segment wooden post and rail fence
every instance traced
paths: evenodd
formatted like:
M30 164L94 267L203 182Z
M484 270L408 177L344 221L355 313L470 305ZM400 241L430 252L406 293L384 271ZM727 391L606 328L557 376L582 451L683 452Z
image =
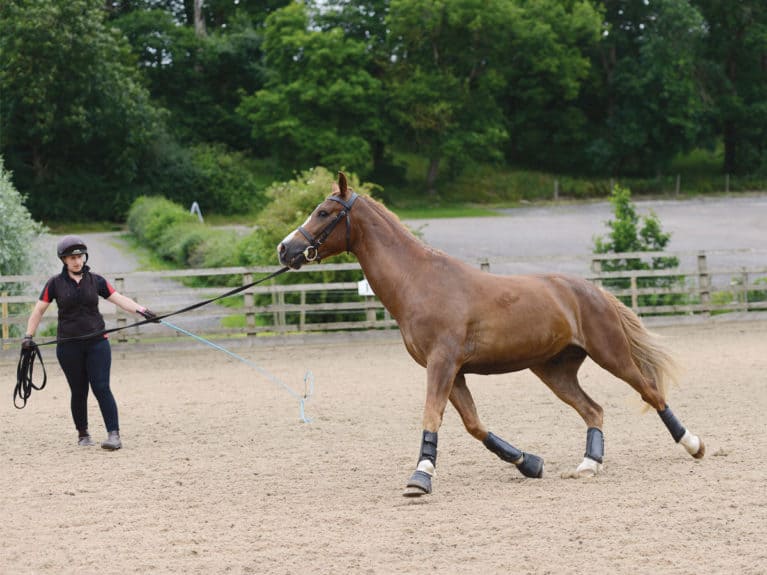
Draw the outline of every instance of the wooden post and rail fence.
M612 292L643 317L661 316L682 321L689 317L704 318L726 313L767 311L767 251L716 251L716 265L711 265L711 252L645 252L593 255L587 278ZM192 331L212 337L236 337L328 331L351 331L393 329L397 324L369 288L357 263L308 266L247 290L225 305L217 302L167 320ZM232 277L244 286L278 268L265 266L130 272L110 275L109 279L117 290L148 306L158 314L164 314L232 290ZM0 276L0 298L3 348L16 345L22 336L31 309L47 276L30 275L26 276ZM646 262L661 258L678 257L679 265L670 269L605 271L604 261L638 259ZM117 341L136 341L174 337L177 333L162 325L149 324L115 333ZM344 272L345 281L298 283L284 280L288 275L322 272ZM138 320L106 302L102 309L108 327L117 327ZM35 337L44 342L55 337L56 312L48 312ZM728 265L729 256L745 253L753 263L746 265ZM486 260L476 264L482 269L492 273L492 262ZM206 287L192 287L201 277L208 278Z

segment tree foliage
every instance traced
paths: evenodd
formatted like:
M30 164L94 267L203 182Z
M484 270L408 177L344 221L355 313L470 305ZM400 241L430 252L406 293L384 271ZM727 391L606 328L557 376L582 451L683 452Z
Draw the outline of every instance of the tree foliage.
M345 37L340 28L323 31L310 28L310 13L304 4L295 3L274 13L267 18L264 36L264 49L268 74L264 89L243 97L238 111L252 126L251 134L256 147L267 150L285 164L304 167L319 165L370 168L372 160L370 141L380 128L377 112L377 102L381 95L380 82L367 71L369 56L364 43Z
M761 0L743 0L732 3L725 3L714 0L693 0L693 4L697 6L706 19L709 40L705 45L700 66L704 74L707 97L712 100L714 109L712 115L717 133L722 135L724 144L724 171L729 174L767 173L767 4Z
M559 172L563 175L630 176L661 181L674 158L695 148L723 147L722 170L743 180L767 172L767 5L761 0L728 3L711 0L329 0L239 2L206 0L195 17L195 0L7 0L0 5L0 148L17 186L28 198L28 207L37 217L122 219L133 197L158 193L180 202L211 196L223 210L241 209L251 183L235 184L256 158L270 163L275 181L319 165L353 169L369 180L401 183L404 162L423 170L423 191L437 193L474 163ZM232 174L211 174L213 165Z
M3 147L8 153L7 160L20 185L29 189L52 188L76 210L94 200L101 180L112 188L128 185L136 179L143 158L161 126L161 112L151 104L125 38L104 23L103 3L96 0L54 0L47 2L24 0L8 0L3 6L0 19L0 45L3 55L0 79L4 112L2 116ZM56 215L43 194L34 193L29 196L29 205L36 213L47 216ZM73 174L92 185L79 190ZM57 211L67 212L67 204L63 202L56 206Z
M599 63L593 83L587 86L586 99L593 129L586 158L594 168L613 174L640 175L655 174L666 168L677 153L688 151L699 139L705 103L701 96L701 86L696 72L697 58L705 31L705 24L699 12L685 0L659 0L651 2L632 2L623 0L605 2L606 9L604 34L594 58Z

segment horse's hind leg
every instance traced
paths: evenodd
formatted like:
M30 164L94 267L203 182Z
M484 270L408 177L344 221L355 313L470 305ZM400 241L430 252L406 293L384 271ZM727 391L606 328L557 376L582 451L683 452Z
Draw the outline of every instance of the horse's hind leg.
M682 445L691 456L697 459L703 457L705 453L705 446L702 440L697 436L688 431L670 409L665 400L664 392L657 386L655 381L643 375L632 358L627 344L625 350L616 346L623 338L615 338L616 343L609 354L590 353L591 358L599 365L617 377L625 381L635 389L646 403L654 408L669 431L674 441Z
M544 364L530 369L556 394L560 400L574 408L586 423L587 429L586 449L583 460L576 470L576 476L593 476L600 472L603 460L604 450L604 443L602 431L603 419L603 409L587 395L578 382L577 373L586 356L586 352L582 349L577 347L570 347Z
M461 417L466 430L474 437L482 442L491 451L503 460L515 464L524 476L537 478L543 476L543 460L538 456L521 451L488 431L482 423L479 418L473 398L467 385L463 374L459 374L456 378L449 397L451 402Z

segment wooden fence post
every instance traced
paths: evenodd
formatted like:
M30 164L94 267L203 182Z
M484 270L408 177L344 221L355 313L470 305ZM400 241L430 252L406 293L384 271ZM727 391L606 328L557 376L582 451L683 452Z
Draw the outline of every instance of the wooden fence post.
M707 268L707 261L705 252L699 252L697 257L698 279L698 290L701 304L704 315L709 316L711 312L710 303L710 277Z
M255 328L255 315L253 310L254 306L254 295L252 291L246 291L244 294L245 320L246 319L245 325L247 333L250 333L252 328ZM252 283L252 273L245 272L242 277L242 285L247 285Z
M637 282L637 276L631 276L630 280L631 298L631 306L633 311L638 314L638 305Z
M592 259L591 264L591 268L592 272L596 275L601 274L602 270L602 260L596 259ZM598 286L602 287L602 280L598 278L593 281Z
M3 301L2 304L2 329L3 349L8 349L8 344L4 343L9 339L9 326L7 322L9 316L8 305L5 299L9 292L2 292Z
M299 327L299 331L304 331L306 322L306 312L305 308L306 304L306 291L302 290L300 293L300 308Z
M119 306L115 306L116 310L116 319L117 329L127 325L127 318L124 311ZM115 280L115 289L120 293L124 293L124 285L125 281L123 277L117 277ZM119 330L117 338L118 342L127 342L128 338L124 330Z
M749 312L749 302L748 298L749 286L749 274L746 268L742 266L741 271L742 283L743 305L742 311Z
M287 324L286 317L287 315L285 310L281 309L278 313L278 324L281 326L286 326ZM285 303L285 292L281 291L277 293L277 300L279 308L283 308Z

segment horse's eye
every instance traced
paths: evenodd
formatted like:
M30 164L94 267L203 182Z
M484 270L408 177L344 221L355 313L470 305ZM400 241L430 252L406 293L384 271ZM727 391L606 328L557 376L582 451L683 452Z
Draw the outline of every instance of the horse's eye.
M320 210L318 213L318 215L319 217L324 218L328 217L328 212L324 210Z

